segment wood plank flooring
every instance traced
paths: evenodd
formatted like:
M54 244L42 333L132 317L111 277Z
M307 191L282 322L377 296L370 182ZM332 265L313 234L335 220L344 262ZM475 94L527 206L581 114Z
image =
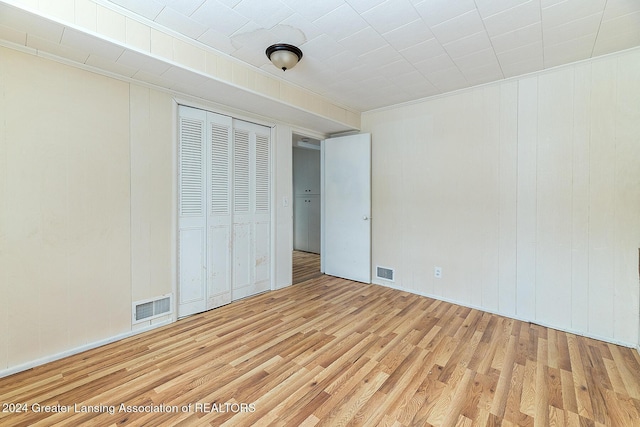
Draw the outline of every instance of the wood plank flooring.
M293 251L293 260L292 283L295 284L321 276L320 267L320 255L301 251Z
M0 412L0 424L13 426L52 425L203 425L360 426L637 426L640 418L640 357L634 350L378 286L322 276L287 288L245 299L155 330L26 371L0 380L0 404L27 404L27 412ZM34 407L67 408L70 412L36 412Z

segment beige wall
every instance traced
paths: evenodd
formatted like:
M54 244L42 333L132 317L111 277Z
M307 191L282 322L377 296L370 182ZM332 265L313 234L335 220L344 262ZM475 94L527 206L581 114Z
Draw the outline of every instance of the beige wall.
M172 99L167 95L12 50L0 48L0 107L2 114L0 125L0 286L0 370L15 367L131 332L131 302L172 292L173 168Z
M637 346L639 317L638 250L640 243L640 88L640 49L568 66L509 81L501 82L409 105L363 114L363 131L372 133L373 216L373 264L396 268L396 283L376 282L616 342ZM433 266L443 267L443 279L434 279Z
M131 228L132 300L138 301L172 292L172 277L175 277L175 256L172 249L175 238L173 232L176 222L174 202L177 198L176 193L176 182L173 171L175 162L174 155L174 125L176 121L172 106L174 102L170 95L131 84L130 88L131 188Z
M175 99L167 93L114 79L6 48L0 49L0 375L5 374L129 334L136 330L171 319L167 317L132 325L132 302L158 297L174 291L176 272L175 238L176 220ZM291 259L292 205L283 206L283 197L291 198L291 126L278 123L274 133L275 209L273 287L280 288L291 284Z

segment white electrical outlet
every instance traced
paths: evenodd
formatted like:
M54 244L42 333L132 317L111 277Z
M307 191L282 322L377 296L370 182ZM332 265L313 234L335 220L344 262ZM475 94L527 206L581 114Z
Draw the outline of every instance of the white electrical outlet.
M435 266L437 267L434 267L434 277L440 279L438 278L442 278L442 269L443 268Z

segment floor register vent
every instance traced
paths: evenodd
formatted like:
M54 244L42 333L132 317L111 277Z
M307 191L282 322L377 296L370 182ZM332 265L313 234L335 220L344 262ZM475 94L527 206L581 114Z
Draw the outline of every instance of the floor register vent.
M155 318L166 315L171 314L173 305L172 300L172 294L169 294L147 300L139 301L133 303L133 324L154 319Z
M390 268L383 267L377 266L376 270L376 274L377 278L378 278L390 281L394 281L394 270Z

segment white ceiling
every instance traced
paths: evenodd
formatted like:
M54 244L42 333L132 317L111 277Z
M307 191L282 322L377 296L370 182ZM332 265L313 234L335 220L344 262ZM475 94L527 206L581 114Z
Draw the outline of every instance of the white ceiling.
M161 26L168 28L355 110L365 111L544 69L640 45L640 0L143 0L109 0L114 3ZM268 46L279 41L301 47L304 57L296 67L284 73L269 63L264 51Z

